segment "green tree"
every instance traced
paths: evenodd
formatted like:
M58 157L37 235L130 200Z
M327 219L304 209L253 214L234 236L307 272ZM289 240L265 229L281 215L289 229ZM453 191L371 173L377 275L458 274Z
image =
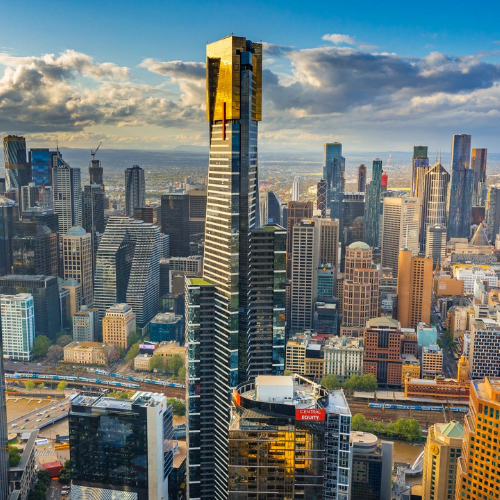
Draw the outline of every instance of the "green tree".
M59 478L59 483L66 485L70 483L71 481L71 474L69 469L63 468L60 473Z
M356 414L352 417L351 422L351 430L355 431L364 432L366 429L366 418L361 414Z
M176 378L180 381L185 381L186 377L186 370L185 366L182 366L179 370Z
M436 341L436 342L438 346L438 347L442 349L444 346L442 341L440 341L442 340L438 338Z
M50 475L48 471L44 469L40 469L37 473L37 477L38 481L45 485L47 488L50 483L51 479Z
M139 343L142 341L142 337L140 335L136 330L135 332L131 332L128 337L127 342L129 348L133 346L134 344Z
M69 335L61 335L56 341L56 345L62 347L64 347L73 341L73 338Z
M46 355L48 351L50 346L50 342L49 338L43 335L40 335L35 337L32 354L34 355L32 356L36 358L38 357L42 357Z
M45 388L45 386L43 382L38 385L38 389L41 390Z
M175 354L169 358L166 365L166 371L171 374L175 376L177 376L179 372L180 368L184 366L184 359L179 354Z
M9 456L9 466L12 467L17 467L21 459L21 454L18 448L17 448L13 446L9 446L8 448Z
M61 381L57 386L57 390L61 392L65 392L64 391L68 385L69 384L65 381Z
M166 401L173 407L173 413L176 415L181 416L185 416L186 412L186 405L184 402L174 398L170 398Z
M289 370L284 370L283 374L284 376L288 376L292 375L292 372Z
M341 387L341 384L338 379L337 375L333 374L329 374L327 375L321 379L320 384L329 389L330 390L337 389Z
M117 349L118 353L120 359L123 359L125 356L125 351L120 345Z
M365 374L361 376L361 386L359 390L371 392L375 391L378 387L377 379L374 375L370 373L371 374Z
M130 361L134 359L140 353L139 344L140 346L140 341L137 342L131 346L125 358L126 361Z
M27 391L32 391L35 387L35 383L33 381L29 380L27 381L25 381L24 384Z
M153 355L150 360L149 363L149 369L152 371L156 369L159 372L163 372L163 360L162 356L158 355Z

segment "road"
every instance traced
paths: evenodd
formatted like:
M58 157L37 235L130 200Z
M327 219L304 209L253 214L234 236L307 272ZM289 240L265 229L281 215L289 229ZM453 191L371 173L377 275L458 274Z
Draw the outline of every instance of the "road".
M447 347L442 348L443 354L443 369L445 377L450 378L456 378L457 374L457 362L453 355L453 351ZM431 314L438 333L438 337L444 344L443 337L443 333L442 329L440 325L440 321L435 310L433 306L431 309Z
M40 425L46 425L52 423L62 415L67 416L69 409L69 398L65 398L64 400L53 400L46 405L8 422L9 429L14 429L18 431L24 430L28 431L40 428ZM14 423L17 427L12 427ZM29 419L28 423L25 419ZM40 423L36 421L40 419ZM21 429L24 425L25 429Z

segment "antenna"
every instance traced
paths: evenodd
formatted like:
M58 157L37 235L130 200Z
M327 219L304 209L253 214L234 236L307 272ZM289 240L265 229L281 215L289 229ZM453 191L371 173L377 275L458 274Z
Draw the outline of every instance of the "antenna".
M439 162L441 165L441 150L439 150Z
M435 163L438 163L438 150L436 150L436 158Z

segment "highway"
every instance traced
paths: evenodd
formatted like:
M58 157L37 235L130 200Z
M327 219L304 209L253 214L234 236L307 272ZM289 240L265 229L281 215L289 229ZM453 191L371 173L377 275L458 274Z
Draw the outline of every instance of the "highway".
M8 423L9 430L18 432L23 430L30 431L35 429L39 429L55 422L68 415L69 407L69 398L57 400L54 399L47 404L43 401L43 405L38 408L15 419L10 420ZM12 427L14 423L17 427ZM16 399L15 397L8 399ZM36 396L31 399L36 399Z

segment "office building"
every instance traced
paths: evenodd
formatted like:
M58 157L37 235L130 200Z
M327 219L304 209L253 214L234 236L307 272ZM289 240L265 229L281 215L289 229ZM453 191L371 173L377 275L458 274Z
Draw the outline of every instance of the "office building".
M161 232L166 235L169 235L170 247L170 255L173 257L186 257L190 255L189 211L190 211L189 194L169 194L161 196Z
M433 260L429 257L414 257L411 250L404 249L399 252L397 298L398 296L397 309L398 318L402 328L411 328L416 329L419 323L430 324L430 319L433 279Z
M469 412L464 422L464 432L462 450L458 460L455 499L469 498L476 499L487 499L494 498L498 493L497 488L498 484L497 480L500 476L500 465L497 458L500 452L496 435L498 423L497 415L500 414L500 379L495 377L487 377L481 380L475 380L471 382L471 394L469 406Z
M331 264L326 264L324 265L320 265L317 271L317 295L318 299L322 301L329 300L333 299L336 279L336 271Z
M424 323L422 323L417 326L416 330L417 334L417 338L419 347L427 347L431 345L435 345L437 342L437 329L433 326L429 327Z
M96 397L79 395L71 400L69 416L70 464L72 478L71 491L72 498L92 498L98 500L113 498L160 500L168 498L168 477L172 470L173 454L173 441L172 408L163 394L144 392L137 392L128 400L108 397L101 395Z
M96 308L90 308L86 305L82 305L79 312L75 313L72 318L73 328L73 337L74 341L83 342L94 342L99 340L100 332L99 310Z
M425 255L433 259L433 268L435 269L438 265L440 266L444 261L446 253L446 242L447 232L446 227L437 225L435 226L428 227L426 236L425 251Z
M388 441L380 441L374 434L363 432L352 432L350 439L352 450L351 495L351 500L379 500L391 498L393 447L393 443Z
M428 153L428 146L414 146L413 150L412 165L412 196L417 196L417 188L419 173L419 168L428 168L429 164Z
M500 188L495 187L491 187L489 193L489 198L487 214L487 233L489 241L493 242L496 236L496 235L500 233Z
M145 183L144 170L136 164L134 166L125 170L125 212L128 217L134 217L135 209L146 205L145 200Z
M38 187L34 182L30 182L29 184L21 187L20 194L20 202L21 212L26 212L29 208L37 206L44 209L53 209L53 200L52 187L43 185Z
M57 151L51 151L46 148L31 148L28 154L28 158L31 168L31 179L35 184L37 186L50 186L52 183L52 169L54 165L54 159L57 155Z
M309 219L313 217L313 202L299 202L289 201L287 209L287 223L286 227L287 231L287 278L291 278L293 255L293 230L294 226L304 219Z
M207 45L207 117L210 133L210 151L203 279L191 278L186 296L188 301L195 292L196 284L201 284L197 289L213 286L210 306L214 311L209 349L216 350L213 359L201 348L193 357L203 363L202 372L188 368L188 394L192 385L213 383L212 398L200 408L198 398L188 399L190 418L189 425L189 449L204 447L189 457L188 498L226 499L228 490L228 437L230 394L240 381L245 380L249 367L245 347L248 330L248 316L243 312L248 310L250 247L251 230L260 227L258 184L258 153L257 148L258 126L262 113L262 45L253 43L242 37L230 36ZM203 445L193 445L191 440L210 431L211 426L214 437L202 437ZM214 422L205 427L207 419Z
M357 193L344 193L341 205L341 226L340 230L341 240L343 244L343 248L345 248L355 241L363 240L364 232L365 195L362 191Z
M471 332L471 342L469 354L469 360L470 378L474 379L478 379L486 377L496 377L500 376L500 364L499 360L500 346L500 325L497 321L486 318L480 319L473 319L470 326Z
M371 181L366 187L365 210L365 235L363 240L371 247L379 247L380 243L379 242L380 237L379 233L381 209L381 187L382 165L382 161L378 158L373 161L372 168L372 176Z
M142 328L151 320L158 311L159 287L159 230L157 226L125 217L111 216L108 221L97 252L94 286L94 306L100 309L101 318L107 309L116 303L126 303L130 305L137 317L137 325Z
M383 201L381 260L382 267L391 267L394 278L398 276L398 267L399 253L402 248L407 249L411 251L413 256L417 256L419 252L420 206L420 201L416 198L398 198L386 197Z
M62 253L63 275L64 279L74 278L80 283L83 303L91 308L94 302L93 289L93 277L92 273L93 263L92 254L93 256L92 241L91 234L85 232L82 227L72 227L62 237Z
M7 500L9 491L8 484L9 456L8 449L8 431L7 424L6 401L4 363L3 347L0 341L0 500ZM0 336L2 332L2 325L1 314L0 317Z
M448 232L448 240L452 238L469 238L472 204L472 200L474 181L474 171L471 167L471 136L464 134L455 134L452 139L451 170L450 184L448 200L448 222L447 226Z
M22 361L31 361L33 347L35 335L35 323L33 298L28 292L15 295L0 295L0 309L2 328L2 332L3 355L15 360Z
M317 208L321 213L321 218L326 218L327 212L327 184L325 179L321 179L317 185Z
M5 160L6 190L8 191L13 189L16 190L19 196L22 185L23 186L28 185L31 180L31 172L30 165L27 161L26 142L23 136L7 135L3 140L4 162Z
M363 359L364 353L363 338L345 337L331 337L325 343L323 351L324 353L324 375L332 374L336 375L340 381L344 381L352 375L362 375L363 371Z
M473 148L472 151L471 164L471 168L474 172L473 197L473 206L486 206L486 198L485 193L487 193L486 180L487 154L487 149Z
M266 193L265 204L265 211L262 223L263 225L270 224L276 224L281 225L281 202L277 194L271 190Z
M57 334L61 329L61 308L59 296L59 289L57 277L41 275L8 275L0 277L0 294L15 295L21 293L27 293L33 295L35 322L35 335L46 335L50 340L55 340Z
M352 449L349 441L351 417L349 407L342 391L331 391L300 376L258 376L255 380L243 383L234 390L231 423L229 427L229 487L225 497L231 499L256 497L262 492L273 491L276 498L346 499L351 498L351 479ZM310 450L325 450L317 455Z
M188 190L187 194L189 199L189 236L198 235L204 235L205 231L206 208L207 204L207 187L196 187Z
M341 319L341 315L339 311L339 307L340 299L337 297L330 302L325 302L318 300L315 305L314 321L313 322L314 330L321 334L338 335Z
M429 427L426 443L424 450L424 461L422 479L422 499L449 500L454 500L457 477L457 467L462 450L464 430L461 424L454 420L448 423L437 423Z
M435 377L443 374L443 354L442 350L436 345L430 345L422 348L422 355L421 359L422 369L422 378L429 377Z
M159 313L153 317L149 324L149 334L151 342L158 342L173 341L181 343L184 343L185 333L185 326L184 317L173 313Z
M14 234L14 208L15 202L6 198L0 196L0 276L12 273L13 257L12 239Z
M72 318L81 308L81 300L82 294L81 289L81 285L74 279L63 280L59 278L58 283L60 291L68 292L67 299L67 304L65 314L66 315L62 314L65 323L67 323L69 327L72 323ZM63 313L62 309L60 313Z
M183 293L185 284L184 279L185 276L201 276L203 265L203 258L197 254L197 256L164 258L160 260L160 284L161 290L160 295L164 295L168 293Z
M109 360L108 350L109 348L113 349L113 352L117 352L113 346L109 346L100 342L88 341L74 341L64 347L64 362L73 364L94 365L106 366L112 359L113 361L119 357L117 356Z
M129 305L123 303L119 304L115 304L106 310L105 314L102 320L103 343L110 344L116 347L122 347L125 351L128 347L128 338L129 334L136 331L136 315Z
M484 265L460 264L453 265L453 275L456 279L464 282L464 288L463 286L464 293L472 294L474 291L474 286L477 280L486 281L490 287L497 287L498 283L498 277L495 271L490 266Z
M60 234L64 234L72 227L82 225L82 205L81 176L80 169L70 167L70 165L64 161L60 155L55 156L55 164L52 173L53 207L54 213L58 215L59 230Z
M421 208L420 248L425 250L427 233L429 229L435 226L446 226L447 220L446 205L450 176L441 164L437 163L432 167L419 167L417 170L417 180L415 197L420 200Z
M366 165L362 164L361 163L358 167L357 187L357 191L360 193L364 193L366 189L367 174L367 170Z
M359 241L353 243L346 249L345 258L345 274L343 284L343 318L341 328L341 336L349 336L358 337L362 336L368 320L379 316L380 302L379 286L380 282L380 270L373 268L372 249L365 243Z
M92 244L94 259L97 251L99 240L105 229L105 219L104 215L105 199L105 193L103 185L93 184L89 185L85 185L82 195L83 217L82 216L83 227L87 233L91 234L92 240Z
M342 157L342 144L338 142L333 143L324 143L324 150L323 177L327 183L327 204L330 209L330 217L341 220L341 205L345 189L345 158Z
M22 213L21 216L22 220L35 220L42 224L47 226L53 231L58 232L59 230L58 215L54 213L54 209L45 209L38 207L30 207L27 211Z
M300 177L296 176L298 177L294 177L292 185L291 201L295 201L298 202L300 197Z

